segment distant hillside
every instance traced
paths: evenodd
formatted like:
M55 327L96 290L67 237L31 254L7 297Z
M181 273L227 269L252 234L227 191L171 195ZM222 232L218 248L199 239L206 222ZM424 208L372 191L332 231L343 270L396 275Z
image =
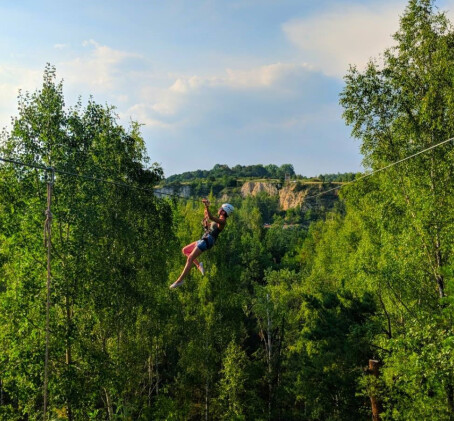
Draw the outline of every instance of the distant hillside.
M217 164L210 170L198 170L170 176L165 180L167 184L177 182L185 182L200 179L207 179L211 178L212 180L231 177L236 178L247 178L251 177L258 178L274 178L276 179L285 178L286 175L291 177L296 175L292 164L284 164L279 167L272 164L264 166L261 164L247 166L237 165L231 168L227 165L221 164Z
M168 177L161 185L156 187L156 195L163 197L174 195L185 198L200 198L212 195L219 200L238 203L251 196L265 203L273 203L273 211L265 212L263 216L268 222L275 212L285 217L287 222L308 223L312 220L318 219L335 206L338 201L338 191L331 189L335 186L355 179L356 173L323 174L311 178L296 174L291 164L285 164L279 167L275 165L259 165L244 166L238 165L232 168L226 165L217 164L210 170L200 170L178 174ZM331 191L326 194L318 195L327 190Z
M338 204L338 190L332 190L336 185L343 184L339 182L327 182L307 180L286 180L288 181L257 179L250 178L246 180L234 179L233 185L225 185L222 179L212 181L208 179L204 180L200 179L184 183L173 183L157 187L155 191L158 197L167 197L175 195L180 198L199 198L213 195L218 201L227 201L237 206L245 202L252 203L259 208L264 223L269 223L281 217L286 224L308 226L312 222L322 218ZM319 195L326 191L326 194Z
M197 170L169 176L164 181L165 186L180 183L186 184L197 181L222 182L225 187L233 187L237 185L238 180L243 181L246 179L266 179L279 181L283 182L287 178L295 180L303 180L329 182L347 182L353 180L357 174L352 172L342 173L322 174L316 177L309 177L301 175L297 175L292 164L285 164L278 166L273 164L265 165L260 164L247 166L237 165L233 167L223 164L217 164L210 170Z

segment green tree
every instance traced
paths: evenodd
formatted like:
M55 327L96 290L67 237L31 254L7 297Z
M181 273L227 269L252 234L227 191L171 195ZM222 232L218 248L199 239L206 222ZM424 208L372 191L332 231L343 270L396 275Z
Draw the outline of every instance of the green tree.
M320 293L316 295L303 295L299 317L302 327L300 336L291 346L293 358L289 358L288 369L297 374L294 390L297 402L303 406L309 420L319 420L370 419L369 408L364 404L364 399L356 394L362 374L362 367L366 365L370 353L369 338L373 332L369 322L375 311L374 303L369 294L360 299L353 297L350 292L337 293Z
M411 0L401 20L400 30L395 34L396 47L385 51L383 63L370 62L365 72L361 73L353 66L345 78L346 86L341 96L341 102L345 109L344 115L348 124L352 125L352 134L362 140L361 150L365 158L365 164L375 169L449 138L454 132L454 124L450 116L453 111L454 86L453 69L454 52L452 45L454 35L444 14L435 12L432 0ZM445 284L442 268L447 262L452 229L452 222L445 211L452 203L452 184L449 177L453 152L451 145L446 144L389 171L382 177L383 193L404 204L415 235L415 239L425 251L426 257L424 264L431 268L431 276L441 298L445 293Z
M362 236L368 247L357 249L363 263L361 271L370 288L374 290L383 311L382 319L384 335L377 337L382 349L383 371L388 383L383 398L387 402L386 413L392 419L423 419L431 408L436 407L437 419L453 419L454 397L451 366L446 366L446 375L441 363L428 361L432 358L442 361L443 357L438 352L419 358L428 336L435 341L437 349L443 349L451 360L453 355L438 334L452 331L452 325L443 308L451 305L446 302L452 280L449 269L452 265L453 201L452 165L454 150L451 144L444 144L378 174L373 181L360 184L346 191L347 211L356 213L366 234ZM341 96L345 119L352 127L352 134L361 140L361 149L366 167L377 169L450 138L454 132L452 119L454 99L453 48L454 32L444 13L438 12L432 0L411 0L400 20L400 28L394 36L396 46L384 52L383 62L371 62L363 73L352 67L345 79L347 84ZM405 367L395 363L399 360L408 362ZM419 381L431 386L418 388ZM437 369L427 371L429 363ZM370 259L366 264L366 249ZM413 407L409 408L410 395Z
M115 412L138 413L148 402L147 395L135 393L142 383L152 380L141 367L156 364L155 346L158 335L154 321L160 288L166 288L162 281L167 278L166 253L171 241L160 246L162 236L169 236L168 227L171 223L170 206L145 192L58 173L55 184L53 212L52 285L49 402L51 416L65 415L70 419L86 419L91 412L104 411L111 419ZM0 334L0 357L2 361L2 392L6 402L0 410L12 417L34 419L41 418L44 338L45 291L43 287L45 264L42 236L43 211L45 207L45 181L38 171L5 165L0 168L2 220L0 233L2 240L1 258L2 288L0 292L0 317L3 328ZM14 119L11 133L4 133L1 153L26 162L55 167L62 171L121 181L137 187L151 188L162 176L162 170L156 166L146 167L147 160L138 125L133 124L128 131L119 125L112 108L100 106L91 101L84 110L80 104L65 110L61 83L55 83L55 70L49 65L45 71L42 89L31 94L25 93L19 98L19 115Z
M221 419L232 420L245 420L246 402L245 398L246 394L247 378L247 367L248 361L245 352L233 341L228 345L223 362L223 367L221 371L222 376L219 383L219 398L221 402L225 402L225 411Z

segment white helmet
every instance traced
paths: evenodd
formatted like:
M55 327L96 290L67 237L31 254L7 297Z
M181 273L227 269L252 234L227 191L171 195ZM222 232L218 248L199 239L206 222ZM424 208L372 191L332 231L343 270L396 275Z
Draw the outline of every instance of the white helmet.
M234 208L231 204L225 203L223 205L222 203L221 209L225 211L227 214L227 216L229 216L233 213L234 209Z

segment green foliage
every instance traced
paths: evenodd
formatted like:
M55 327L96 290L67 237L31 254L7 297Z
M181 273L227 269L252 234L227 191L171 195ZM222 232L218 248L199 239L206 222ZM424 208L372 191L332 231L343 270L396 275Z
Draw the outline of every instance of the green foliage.
M89 412L95 413L103 399L111 412L121 407L132 411L143 404L133 392L147 377L141 367L150 357L145 344L155 342L158 332L153 330L155 306L159 298L159 285L165 288L167 244L161 246L161 238L168 233L167 227L171 222L170 207L144 192L57 174L54 192L53 214L52 287L49 405L53 414L61 413L82 419ZM0 318L3 327L0 334L0 347L2 394L6 411L17 417L40 418L42 409L42 382L44 355L45 252L42 243L43 210L46 204L46 185L41 173L33 169L5 165L0 168L1 202L1 261L2 287L0 299ZM90 101L85 109L78 103L75 108L65 110L61 84L55 83L55 70L47 66L42 89L32 94L26 93L19 99L19 116L15 119L11 133L4 133L1 154L70 172L122 181L134 185L151 188L162 176L162 170L156 166L145 168L144 143L134 123L128 132L116 123L116 117L111 108L100 106Z
M264 195L231 199L236 209L212 250L199 256L207 271L204 277L194 267L181 288L169 291L168 286L179 276L186 259L178 250L201 237L203 210L201 203L159 200L147 192L59 174L54 187L49 405L51 419L92 420L136 419L321 420L370 420L370 396L381 402L383 420L453 419L454 409L453 298L454 286L453 148L447 144L341 189L339 204L329 209L325 198L305 203L302 210L279 212L277 199ZM411 0L402 18L395 48L386 51L382 63L371 62L364 72L351 68L341 98L347 122L360 142L366 165L375 170L453 135L453 36L449 23L430 0ZM47 189L43 172L3 163L0 172L0 420L42 419L44 350L46 254L41 240ZM65 108L61 83L56 83L54 69L47 66L41 91L20 95L18 115L10 132L3 132L0 155L57 167L64 171L125 182L133 186L150 188L162 179L162 168L148 161L138 123L126 129L119 125L113 109L93 103ZM272 165L251 167L216 165L211 172L187 175L198 195L209 196L214 213L221 203L215 200L226 186L235 190L238 174L283 177L294 168ZM369 359L380 360L380 377L374 378L364 370ZM355 174L322 176L327 181L346 181Z
M223 413L221 419L234 420L245 420L246 402L245 403L247 374L246 370L248 362L245 352L232 341L228 346L225 355L221 372L222 376L219 383L219 396L220 402L225 403L225 408Z
M382 380L379 386L379 394L386 403L386 410L383 419L402 420L427 419L448 420L452 418L453 391L452 387L454 368L453 364L454 360L454 332L452 324L449 320L450 316L445 310L440 313L436 312L431 314L419 314L417 319L412 319L407 322L405 336L399 336L387 342L389 352L383 372Z
M348 172L346 173L326 174L322 174L317 177L319 179L324 182L350 182L354 180L355 180L357 174L356 174L352 172Z
M290 346L295 359L289 361L293 370L298 373L295 387L296 399L303 404L309 419L339 420L350 419L370 419L369 410L363 398L355 394L358 381L361 377L361 367L366 365L370 352L370 338L373 332L370 321L375 311L375 305L371 296L367 294L360 299L355 298L348 291L339 293L325 293L318 297L307 295L303 297L299 316L303 327L299 339Z
M236 183L235 179L242 178L264 178L279 179L285 177L285 175L294 176L295 172L292 164L284 164L279 167L272 164L264 166L260 164L245 166L237 165L232 168L226 165L216 164L212 170L198 170L170 176L166 178L166 184L178 183L196 180L207 179L210 181L214 181L218 179L222 179L224 183L224 186L233 187Z
M452 201L453 195L452 168L453 146L446 144L379 174L375 180L347 190L347 221L354 213L362 224L356 256L359 270L352 274L353 286L367 282L367 288L374 292L382 309L382 335L376 339L380 344L386 387L383 398L385 402L384 410L388 419L452 419L454 409L452 369L446 359L452 358L450 349L441 343L442 332L451 332L450 318L435 315L445 299L451 275L445 270L452 265ZM361 139L361 150L365 158L365 164L375 169L452 137L454 130L452 119L453 105L453 31L444 14L437 12L432 0L411 0L401 18L399 31L395 34L396 46L384 52L383 63L371 62L363 73L353 67L345 78L346 86L341 97L345 119L352 127L353 135ZM432 340L437 345L433 348L428 345ZM431 348L423 353L422 348Z

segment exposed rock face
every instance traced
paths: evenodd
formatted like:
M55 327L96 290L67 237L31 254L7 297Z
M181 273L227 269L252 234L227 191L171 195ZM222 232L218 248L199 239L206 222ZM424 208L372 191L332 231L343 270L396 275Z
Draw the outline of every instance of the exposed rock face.
M337 191L330 192L318 197L320 198L306 200L307 197L313 196L318 194L329 188L332 188L332 184L324 184L320 182L292 182L280 188L276 184L265 182L251 182L244 183L241 189L241 193L242 197L253 196L263 192L271 196L279 196L279 201L280 209L285 211L292 208L301 207L305 210L322 205L328 208L332 207L337 198ZM188 198L192 197L191 185L182 185L177 187L163 187L155 189L155 196L162 198L174 195L184 198ZM220 199L222 202L229 202L229 197L228 193L224 193Z
M186 185L178 188L168 187L164 187L155 189L155 195L160 198L176 195L180 197L186 198L190 198L191 196L191 187Z
M323 183L316 182L296 183L292 183L285 186L278 190L277 186L271 183L255 182L247 182L242 186L241 193L243 197L251 195L254 196L261 192L265 192L270 195L279 195L280 208L285 211L286 210L300 206L309 209L314 205L306 202L305 201L306 196L313 196L323 191L324 187ZM331 201L335 199L336 193L321 196L321 201Z
M245 182L241 189L241 193L243 197L250 196L248 195L256 196L259 192L264 192L271 196L279 194L276 185L270 183L258 182Z
M301 190L296 192L294 188L291 188L295 186L286 186L279 191L279 198L280 206L282 210L286 210L300 206L302 206L304 202L304 198L308 193L308 189Z
M300 206L304 206L303 205L305 201L305 197L312 195L313 191L313 186L304 186L298 189L296 184L288 185L282 188L279 192L279 196L280 206L282 210L286 210Z
M294 183L284 186L279 192L280 204L281 210L286 210L300 206L306 210L321 204L330 208L337 199L337 191L333 191L323 195L318 198L305 199L308 197L314 196L333 186L317 182L306 182L304 183Z

